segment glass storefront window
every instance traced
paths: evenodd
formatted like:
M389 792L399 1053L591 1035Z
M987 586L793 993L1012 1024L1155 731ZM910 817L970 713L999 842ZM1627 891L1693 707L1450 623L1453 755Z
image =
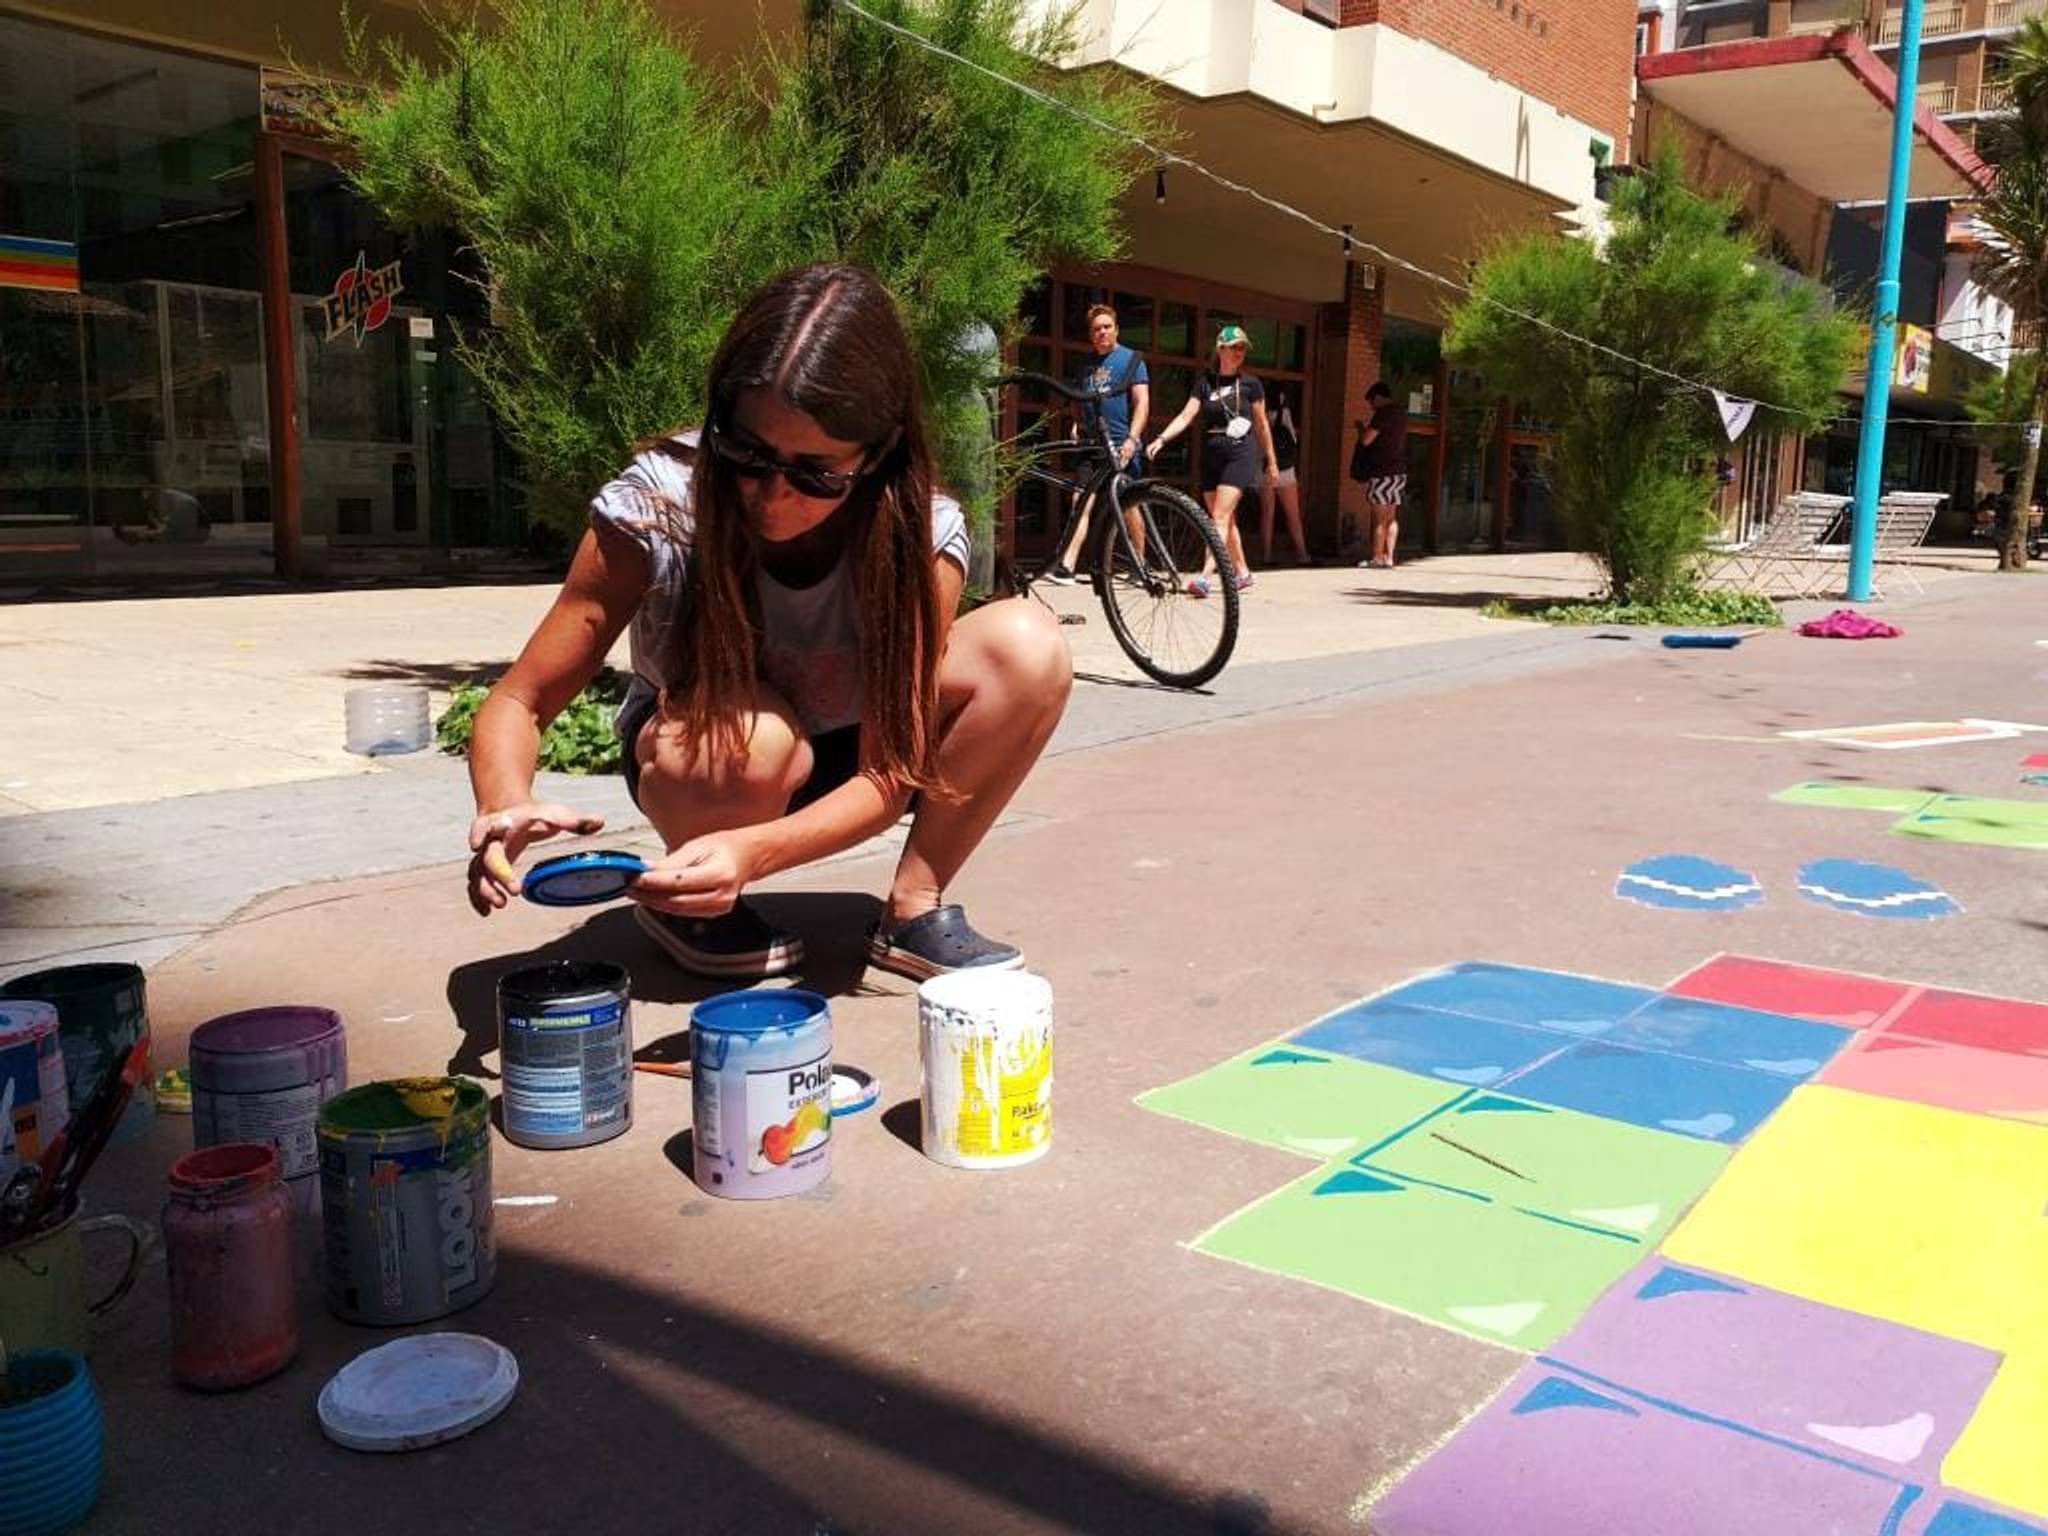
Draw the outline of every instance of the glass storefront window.
M1156 340L1156 351L1173 356L1192 356L1194 352L1195 313L1191 306L1170 301L1160 304Z
M0 231L76 248L76 290L0 286L0 569L18 576L71 575L192 566L260 570L268 567L268 453L250 168L257 101L256 71L14 18L0 18Z
M76 280L0 287L0 571L29 577L175 570L257 573L273 567L272 448L255 179L259 83L256 69L12 17L0 17L0 231L76 249ZM308 539L444 546L456 538L511 545L524 537L502 444L479 388L453 359L451 319L479 328L487 319L449 239L431 232L401 238L383 227L331 166L287 154L284 216L294 319L304 534ZM337 328L328 309L350 272L381 271L397 262L403 289L366 324Z
M1052 279L1042 276L1027 288L1020 302L1019 317L1025 333L1032 336L1049 337L1052 333Z
M1153 343L1153 300L1148 296L1118 292L1112 302L1118 314L1119 342L1142 352L1151 350Z

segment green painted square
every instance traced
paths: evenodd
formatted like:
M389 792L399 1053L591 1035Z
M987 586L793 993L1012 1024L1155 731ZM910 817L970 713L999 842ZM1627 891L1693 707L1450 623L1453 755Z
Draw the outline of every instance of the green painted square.
M1893 824L1891 830L1896 834L1963 843L2029 849L2048 849L2048 803L1943 795L1935 797L1914 813Z
M1483 1092L1464 1099L1384 1147L1356 1156L1356 1165L1418 1182L1483 1197L1506 1207L1654 1245L1722 1170L1732 1149L1716 1141L1647 1129L1623 1122Z
M1146 1109L1229 1135L1321 1160L1344 1155L1395 1134L1465 1092L1455 1086L1395 1069L1278 1042L1258 1048L1181 1081L1141 1094L1136 1101Z
M1297 1278L1497 1344L1532 1352L1545 1348L1568 1331L1597 1297L1646 1255L1646 1245L1523 1215L1497 1202L1402 1182L1389 1176L1340 1164L1310 1174L1225 1220L1195 1243L1197 1250L1276 1274Z
M1779 802L1845 809L1857 809L1901 815L1916 812L1936 797L1932 791L1907 787L1890 787L1820 781L1808 781L1792 786L1772 797Z

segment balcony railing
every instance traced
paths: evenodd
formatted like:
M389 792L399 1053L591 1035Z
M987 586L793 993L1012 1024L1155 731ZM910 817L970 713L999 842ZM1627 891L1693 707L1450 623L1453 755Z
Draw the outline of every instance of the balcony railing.
M1956 110L1957 92L1953 82L1919 86L1917 93L1918 101L1937 115L1946 115Z
M2012 88L2008 81L1985 82L1980 88L1976 110L1989 113L2010 111L2014 104Z
M2048 13L2048 0L1990 0L1987 16L1987 25L1994 29L2015 27L2028 18Z
M1965 31L1965 7L1960 2L1925 6L1922 19L1922 33L1926 38ZM1887 11L1880 24L1878 39L1880 43L1898 43L1902 29L1903 12ZM2043 0L2002 0L2006 5L2039 7Z

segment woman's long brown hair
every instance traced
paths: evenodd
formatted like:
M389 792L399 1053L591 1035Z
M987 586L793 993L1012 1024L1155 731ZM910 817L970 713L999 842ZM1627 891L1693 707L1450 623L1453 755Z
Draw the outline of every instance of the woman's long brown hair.
M757 292L728 328L711 365L708 403L711 420L728 426L743 391L765 388L814 420L829 436L868 447L870 459L843 512L850 519L863 691L862 767L900 787L936 787L939 601L933 571L931 511L934 477L924 421L917 365L892 297L871 273L848 264L817 264L785 272ZM744 716L755 696L760 636L754 536L746 523L739 479L716 454L699 450L691 473L694 520L676 670L680 685L662 703L709 752L736 755L746 750Z

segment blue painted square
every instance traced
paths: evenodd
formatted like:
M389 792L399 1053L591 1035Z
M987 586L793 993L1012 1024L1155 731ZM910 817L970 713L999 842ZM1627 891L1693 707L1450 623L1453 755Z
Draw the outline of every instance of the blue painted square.
M1492 1085L1569 1043L1555 1034L1376 999L1334 1013L1291 1038L1299 1045L1475 1087Z
M1381 995L1376 1001L1437 1009L1505 1023L1583 1035L1600 1035L1658 995L1650 989L1536 969L1480 962L1463 963Z
M1711 1062L1617 1046L1603 1041L1578 1043L1564 1055L1539 1064L1507 1085L1516 1096L1650 1128L1727 1143L1739 1142L1778 1106L1797 1084L1798 1080Z
M1679 1053L1803 1080L1813 1074L1850 1038L1851 1031L1823 1023L1699 999L1667 995L1656 998L1601 1038L1608 1043Z
M1982 1509L1952 1499L1943 1503L1924 1530L1924 1536L2048 1536L2040 1526L1994 1511Z

